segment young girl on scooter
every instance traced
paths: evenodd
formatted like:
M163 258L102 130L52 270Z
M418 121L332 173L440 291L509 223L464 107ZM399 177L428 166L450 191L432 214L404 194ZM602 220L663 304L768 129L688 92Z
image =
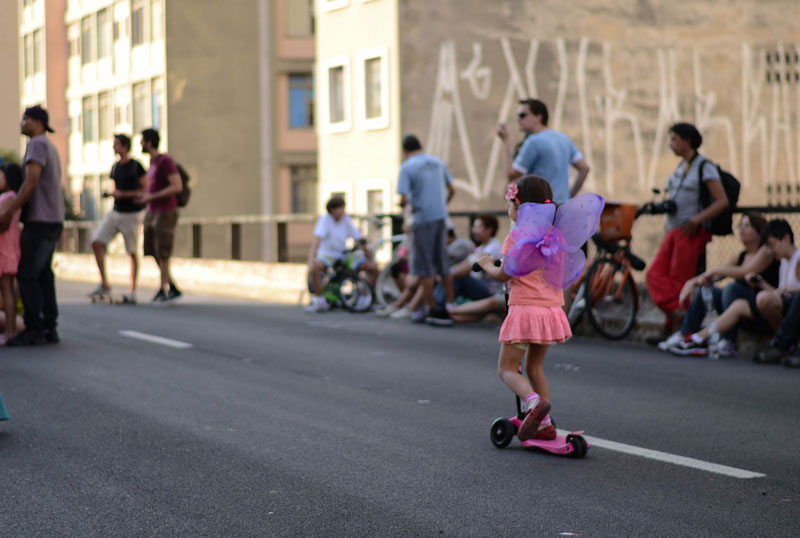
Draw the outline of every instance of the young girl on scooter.
M563 342L573 335L563 308L563 290L575 280L585 265L585 257L579 247L597 230L604 201L599 195L583 194L557 209L552 202L553 192L547 180L535 175L527 175L510 184L506 196L509 218L517 224L503 244L504 262L497 268L491 256L484 256L477 261L481 268L494 278L510 282L508 312L499 334L501 346L498 362L498 374L508 387L522 399L525 417L519 429L518 438L522 441L532 439L551 440L557 436L549 414L551 408L549 387L543 369L543 361L550 344ZM526 351L525 370L528 378L520 373L520 366Z

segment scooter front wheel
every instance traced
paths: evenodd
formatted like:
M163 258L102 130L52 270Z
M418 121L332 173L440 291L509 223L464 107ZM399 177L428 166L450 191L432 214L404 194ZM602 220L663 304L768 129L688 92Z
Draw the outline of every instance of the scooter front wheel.
M588 450L588 445L584 438L578 435L569 437L569 442L573 448L572 456L576 458L583 458L586 454Z
M496 448L506 448L514 438L515 432L512 422L508 418L502 417L495 420L492 424L490 432L490 435L492 442Z

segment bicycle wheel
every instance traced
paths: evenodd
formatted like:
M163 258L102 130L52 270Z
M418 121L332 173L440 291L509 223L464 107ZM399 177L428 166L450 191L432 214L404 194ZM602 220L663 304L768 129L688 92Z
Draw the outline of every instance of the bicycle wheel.
M364 278L356 275L349 275L340 280L338 292L340 302L346 309L352 312L361 313L369 311L372 307L374 300L374 292L368 281Z
M630 274L626 275L618 263L608 258L603 258L596 261L591 267L587 274L586 313L591 324L597 332L606 338L614 340L618 340L627 336L634 326L638 309L638 303L635 282Z
M393 258L380 272L376 282L375 293L375 299L379 305L384 306L395 302L400 296L401 292L392 273L392 267L395 262Z
M585 299L587 282L585 279L580 285L570 306L567 316L571 329L574 332L582 320L586 307L586 301Z

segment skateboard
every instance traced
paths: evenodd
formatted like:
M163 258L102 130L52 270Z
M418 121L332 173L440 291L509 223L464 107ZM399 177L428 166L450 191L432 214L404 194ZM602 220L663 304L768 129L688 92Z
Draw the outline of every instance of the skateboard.
M101 294L99 295L91 295L90 300L91 304L98 304L121 305L135 305L136 301L125 295L115 296L112 294Z

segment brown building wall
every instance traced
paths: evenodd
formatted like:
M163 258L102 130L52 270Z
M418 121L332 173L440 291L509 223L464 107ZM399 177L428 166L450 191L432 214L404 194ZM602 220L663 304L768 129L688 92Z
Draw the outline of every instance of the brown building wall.
M47 0L45 10L45 61L47 88L46 92L47 108L49 116L49 122L55 133L48 135L60 155L62 174L62 182L68 192L68 186L66 182L66 176L68 152L68 131L69 127L65 94L67 83L67 68L66 59L68 55L68 46L64 21L64 16L66 9L66 0Z
M766 185L776 182L800 184L800 18L786 14L797 12L797 0L715 2L595 1L591 0L522 2L516 1L445 0L430 2L401 0L399 9L403 132L417 132L431 152L446 158L458 182L457 208L501 208L505 179L499 143L494 133L497 121L507 121L514 139L521 139L515 120L517 98L532 95L549 104L552 126L568 134L589 160L592 167L588 188L615 199L639 201L649 198L650 187L662 187L677 161L668 148L668 126L678 120L696 123L707 138L701 151L738 175L744 186L740 204L759 204L766 201Z
M202 7L194 0L169 0L166 4L166 40L169 148L174 157L186 167L194 182L192 200L185 212L186 216L204 216L262 214L261 155L261 128L259 120L259 25L258 2L254 0L231 0L224 2L202 2ZM230 246L227 229L204 227L203 257L228 257ZM243 234L243 258L248 259L261 259L261 233L257 226Z
M0 51L4 51L0 58L0 71L3 81L0 85L0 143L0 149L19 151L19 122L21 117L19 104L20 100L19 94L20 88L18 54L18 25L17 4L14 0L3 4L3 11L0 20Z

